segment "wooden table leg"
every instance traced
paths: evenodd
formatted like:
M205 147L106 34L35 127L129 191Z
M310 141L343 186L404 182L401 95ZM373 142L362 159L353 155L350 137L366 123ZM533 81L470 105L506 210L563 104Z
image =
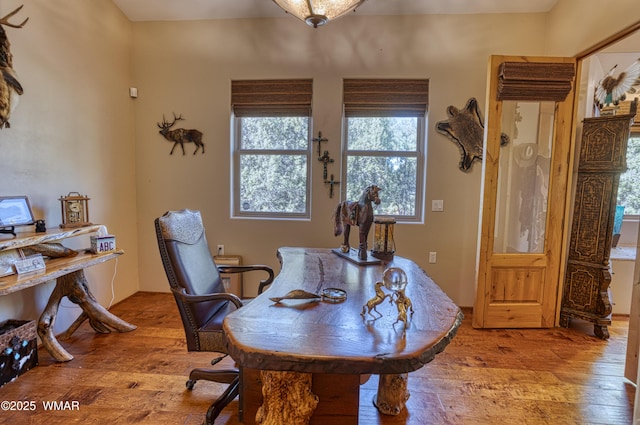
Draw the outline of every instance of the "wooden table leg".
M130 324L114 315L100 305L91 293L83 270L79 270L58 278L55 287L39 320L37 330L43 345L57 361L64 362L72 360L73 356L68 353L57 340L53 332L56 317L61 299L66 296L72 302L80 306L83 312L65 332L60 335L60 339L67 339L87 318L95 331L99 333L110 333L111 329L121 332L127 332L136 329L135 325Z
M319 401L318 397L311 392L312 374L284 371L261 370L263 403L256 415L256 423L262 425L307 425Z
M358 425L359 403L361 375L327 374L311 374L311 394L318 397L318 403L309 419L308 425ZM281 395L272 387L263 390L263 371L249 368L241 368L240 404L239 408L241 417L240 421L245 425L257 425L257 412L264 404L263 391L271 392L268 397L275 398ZM286 396L286 399L296 404L296 397ZM289 387L280 387L284 391L288 391Z
M407 389L408 377L408 373L402 374L380 374L377 394L374 399L374 403L380 412L387 415L398 415L405 407L405 403L411 395Z

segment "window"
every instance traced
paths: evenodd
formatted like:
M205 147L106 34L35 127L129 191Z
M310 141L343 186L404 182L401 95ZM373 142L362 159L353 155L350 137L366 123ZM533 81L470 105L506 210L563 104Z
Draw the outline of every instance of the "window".
M376 207L375 214L393 216L399 221L418 222L423 221L423 196L425 173L425 119L428 95L428 80L344 80L344 110L345 148L343 154L344 174L342 178L346 183L346 199L353 200L358 199L364 188L372 184L378 185L382 190L380 194L381 204Z
M628 140L628 144L626 157L627 171L620 175L620 179L618 193L618 205L624 206L624 215L640 215L640 185L637 184L640 180L640 134L631 136Z
M618 189L617 205L624 206L624 216L640 216L640 187L637 182L640 181L640 109L636 113L634 121L630 129L630 135L628 141L626 156L627 171L621 174ZM616 114L629 114L631 110L631 100L620 102L620 108Z
M234 217L295 218L310 218L310 125L312 80L261 80L257 81L232 81L232 108L234 116L234 148L232 201Z

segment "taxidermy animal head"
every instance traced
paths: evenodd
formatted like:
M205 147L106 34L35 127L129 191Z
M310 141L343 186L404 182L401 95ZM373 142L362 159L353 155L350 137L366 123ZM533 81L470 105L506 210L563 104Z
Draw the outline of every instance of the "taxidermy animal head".
M167 122L163 114L163 123L156 123L160 129L159 133L164 136L165 139L174 143L170 153L170 156L178 144L181 146L183 154L185 156L184 143L195 143L196 148L193 154L195 155L200 148L202 149L202 153L204 153L204 145L202 141L202 134L199 130L191 129L187 130L182 128L171 130L170 129L175 123L176 121L183 120L182 116L176 116L174 112L174 118L172 122Z
M22 23L18 25L10 23L9 19L21 10L23 6L21 6L0 19L0 70L1 74L0 83L0 129L6 127L10 127L9 120L10 115L17 105L19 97L18 96L23 94L23 89L21 85L18 81L12 64L12 55L10 49L10 44L3 27L4 26L15 28L22 28L30 18L26 18Z
M604 78L598 84L594 92L595 101L599 109L618 105L620 101L626 100L626 93L631 91L632 87L640 83L640 59L636 59L625 71L621 72L618 76L614 77L613 74L618 65L614 65Z

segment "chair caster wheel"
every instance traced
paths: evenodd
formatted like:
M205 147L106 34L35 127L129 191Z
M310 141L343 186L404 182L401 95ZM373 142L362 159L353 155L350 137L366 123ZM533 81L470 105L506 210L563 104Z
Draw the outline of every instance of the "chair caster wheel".
M186 388L189 390L193 390L194 387L196 383L196 380L191 380L191 379L186 382Z

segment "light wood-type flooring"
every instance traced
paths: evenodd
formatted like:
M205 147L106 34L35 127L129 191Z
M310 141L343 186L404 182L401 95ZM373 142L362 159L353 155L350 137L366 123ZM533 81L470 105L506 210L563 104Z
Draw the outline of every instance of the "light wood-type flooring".
M626 317L614 317L608 342L595 338L590 324L574 321L570 329L516 330L474 330L467 312L464 322L450 345L430 363L409 376L410 397L406 409L398 416L380 415L371 402L377 388L377 378L373 377L361 387L360 425L399 424L421 425L440 424L554 424L631 424L635 387L623 377L628 321ZM223 391L224 385L207 382L198 382L192 392L184 386L190 368L208 366L213 353L187 353L183 331L175 304L170 294L138 293L111 308L116 315L138 326L132 333L97 335L86 323L63 345L76 358L68 363L56 363L44 349L39 351L40 365L0 389L0 400L35 401L36 411L0 411L0 424L64 425L73 424L200 424L211 401ZM238 425L237 399L223 411L216 424ZM72 410L50 411L44 409L43 401L67 401ZM220 365L231 366L232 362L227 358Z

